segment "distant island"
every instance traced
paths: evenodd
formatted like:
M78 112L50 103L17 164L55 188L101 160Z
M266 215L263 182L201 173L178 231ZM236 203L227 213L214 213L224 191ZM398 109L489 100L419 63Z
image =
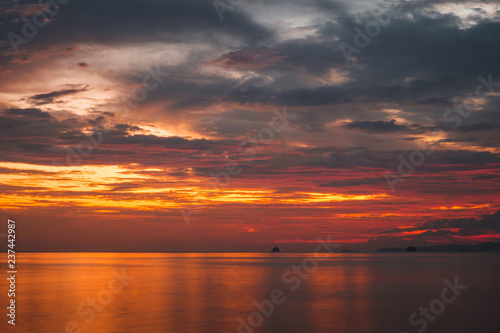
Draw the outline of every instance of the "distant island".
M280 249L278 247L274 247L271 252L280 252Z
M461 245L457 244L439 245L419 247L415 247L411 246L407 248L400 247L394 248L382 248L377 250L377 252L416 252L414 251L423 252L500 252L500 242L492 243L494 242L488 242L475 245Z

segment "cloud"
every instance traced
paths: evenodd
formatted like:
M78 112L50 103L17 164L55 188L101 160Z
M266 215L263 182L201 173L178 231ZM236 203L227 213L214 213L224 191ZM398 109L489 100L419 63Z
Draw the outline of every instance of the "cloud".
M77 85L71 88L55 91L48 93L39 94L28 97L28 100L32 103L36 105L41 105L53 103L58 102L54 99L61 97L76 94L80 92L86 91L88 90L88 86Z
M409 130L408 126L404 125L396 124L395 119L388 121L352 121L342 126L349 129L357 129L368 132L380 132L384 133L401 132L405 132Z
M386 181L386 179L382 177L377 177L379 178L357 178L340 180L318 185L321 187L345 187L360 186L365 185L384 184Z
M460 11L449 10L450 1L406 1L388 25L347 63L339 43L354 44L355 29L374 19L369 10L380 7L387 1L301 1L255 0L225 13L224 23L219 20L212 1L90 0L69 2L16 54L6 40L0 44L0 164L0 170L7 185L1 189L13 195L3 202L14 209L41 208L52 218L62 206L70 216L111 211L166 228L179 217L172 205L197 203L203 192L202 185L212 181L209 172L224 171L229 162L240 162L243 172L232 178L229 186L212 195L220 200L203 214L208 229L200 238L225 237L243 216L271 239L279 232L279 239L315 239L319 232L339 231L347 239L367 239L382 230L395 228L388 238L441 241L498 230L484 219L457 221L456 216L476 216L497 207L500 157L498 133L500 94L493 91L478 99L473 96L480 76L500 81L499 57L500 23L491 1L474 4L479 10L465 8L467 2L460 1L458 8L473 13L465 18ZM246 160L238 151L239 145L268 127L275 110L285 107L297 117L269 143L258 145L254 160ZM383 173L397 171L401 156L407 159L412 151L435 140L435 151L391 194ZM20 14L31 16L40 6L21 1L25 6L0 5L0 34L21 33ZM456 130L442 116L455 105L475 100L477 106ZM69 151L102 133L102 141L73 168L64 166ZM144 92L148 94L134 108L126 108L120 100ZM359 202L334 200L375 194L387 199ZM478 206L465 211L432 209L451 202L458 207ZM150 71L158 68L171 75L155 82ZM31 186L37 191L19 199L15 191L29 192ZM442 135L435 139L430 132L442 127ZM420 229L420 221L435 221ZM298 226L283 231L283 224ZM417 233L399 236L404 231Z
M194 43L204 40L221 41L228 38L242 39L247 42L256 42L271 37L271 32L256 23L252 18L240 11L236 11L227 17L222 25L211 1L199 1L194 3L180 2L173 0L160 1L146 0L139 5L134 1L129 0L119 1L111 1L104 4L96 0L88 1L72 1L60 7L60 14L54 22L43 27L44 34L39 34L32 41L33 45L83 43L114 44L136 44L161 41L166 42L176 42L182 40ZM22 24L9 23L0 27L3 36L12 31L20 31ZM62 31L71 31L71 35L64 33Z
M7 109L3 111L4 114L9 116L33 118L51 118L51 116L49 112L45 112L35 108L27 109L21 109L15 108L13 109Z
M211 62L203 64L201 65L217 65L221 66L226 69L262 69L268 67L273 64L282 60L285 56L281 56L277 55L278 51L264 49L262 50L245 50L232 52L223 55L217 59Z
M500 231L500 210L490 215L485 215L480 219L471 218L445 219L427 222L414 229L416 230L441 229L461 229L454 234L462 236L467 236L485 234L491 232Z
M492 130L500 128L500 124L490 123L481 122L479 123L475 123L467 125L460 126L457 131L464 132L468 132L487 131Z
M434 236L447 236L451 235L458 236L469 236L491 234L496 233L500 231L500 210L496 212L488 215L483 215L480 219L472 218L441 219L427 222L415 227L407 228L400 228L382 232L385 234L406 232L419 231L426 231L418 235L425 236L431 235Z

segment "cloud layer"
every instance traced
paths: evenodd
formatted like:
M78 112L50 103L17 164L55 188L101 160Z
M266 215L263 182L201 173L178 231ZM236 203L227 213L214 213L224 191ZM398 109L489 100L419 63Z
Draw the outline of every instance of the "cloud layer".
M500 8L496 2L444 1L403 1L390 5L385 1L251 1L224 12L222 21L211 1L73 1L46 9L34 1L13 1L1 4L0 49L0 169L3 215L16 214L30 221L29 241L46 250L53 243L35 242L37 224L68 231L76 248L100 249L105 239L93 248L86 228L123 228L109 244L111 248L177 249L182 238L186 250L223 249L260 249L275 241L302 250L322 232L347 243L363 243L373 247L410 239L408 233L417 233L421 242L479 241L484 233L473 233L470 227L444 226L458 218L486 227L480 230L499 231L478 216L495 212L500 208L499 185L500 72L499 68ZM402 161L411 162L421 148L434 151L391 191L385 173L400 174ZM273 130L274 119L285 108L291 116L280 131ZM130 246L126 245L128 236L146 225L151 229ZM179 209L195 207L191 227L185 224ZM12 33L27 41L12 46ZM25 36L31 24L37 29L33 36ZM54 249L73 245L55 241ZM357 50L345 57L345 45ZM227 180L228 170L235 174Z

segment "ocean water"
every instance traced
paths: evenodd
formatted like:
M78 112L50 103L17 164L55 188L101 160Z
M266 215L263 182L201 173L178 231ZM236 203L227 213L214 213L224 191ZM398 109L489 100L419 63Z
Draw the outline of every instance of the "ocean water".
M329 254L327 258L315 259L313 254L269 253L19 253L17 257L16 296L16 327L7 324L8 286L6 278L1 279L2 321L0 325L1 332L159 332L283 332L393 333L407 332L474 333L499 332L500 288L500 255L491 253L463 253L443 254L419 253ZM444 280L464 286L452 291ZM420 308L424 310L430 306L426 316L418 313ZM7 266L2 264L3 275L7 277ZM408 320L414 314L412 326Z

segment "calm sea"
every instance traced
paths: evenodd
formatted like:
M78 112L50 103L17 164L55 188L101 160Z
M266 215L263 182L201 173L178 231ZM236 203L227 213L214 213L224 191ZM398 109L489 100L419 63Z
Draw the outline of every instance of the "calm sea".
M289 333L326 332L355 332L386 333L415 332L466 333L498 332L500 327L500 255L471 253L441 254L408 253L388 254L331 254L322 261L315 260L312 254L230 253L25 253L17 255L16 300L16 327L7 324L8 289L6 267L3 263L0 287L2 315L1 332L169 332L285 332ZM444 281L454 284L456 280L459 285L468 286L465 290L451 290ZM408 321L413 314L413 327Z

